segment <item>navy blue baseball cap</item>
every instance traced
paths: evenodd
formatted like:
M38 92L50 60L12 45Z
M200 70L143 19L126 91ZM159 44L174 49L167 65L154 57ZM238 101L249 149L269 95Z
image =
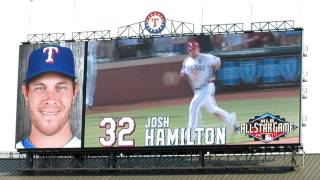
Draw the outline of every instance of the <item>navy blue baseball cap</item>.
M64 75L73 79L76 79L75 72L74 58L71 49L64 47L53 45L49 45L51 46L47 46L39 48L33 51L30 55L28 61L28 67L24 81L26 83L30 81L33 78L40 75L45 73L50 72L58 73Z

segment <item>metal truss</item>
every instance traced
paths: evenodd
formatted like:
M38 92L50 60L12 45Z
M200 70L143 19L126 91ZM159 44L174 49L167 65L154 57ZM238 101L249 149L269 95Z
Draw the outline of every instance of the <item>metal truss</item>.
M244 26L243 23L232 23L230 24L218 24L206 25L202 25L201 29L201 33L208 34L214 34L231 33L236 33L245 31L243 29Z
M246 169L269 168L289 168L293 169L301 167L304 165L304 153L302 148L288 148L290 149L271 151L267 148L265 152L261 151L257 152L254 150L245 151L241 153L237 152L237 153L225 151L224 153L219 153L207 151L189 152L190 153L179 154L175 151L163 154L156 151L152 151L147 154L139 152L123 153L119 153L103 151L99 151L94 153L90 152L44 152L20 154L19 169L24 171L28 171L73 170L142 170L185 169L226 169L233 168Z
M86 41L94 39L99 40L111 39L110 38L110 30L101 30L99 31L92 31L76 32L72 32L72 40Z
M131 24L124 26L118 28L118 38L141 37L156 36L167 35L176 36L190 34L194 34L194 24L192 23L183 22L174 20L166 19L166 24L164 29L161 33L155 34L153 34L147 31L145 27L145 21L143 21Z
M278 21L260 22L255 22L251 23L251 30L254 31L268 31L272 30L275 31L286 30L290 30L294 29L294 20L286 20L282 21Z
M46 33L44 34L28 34L27 38L27 42L30 43L45 43L50 42L65 41L65 33Z

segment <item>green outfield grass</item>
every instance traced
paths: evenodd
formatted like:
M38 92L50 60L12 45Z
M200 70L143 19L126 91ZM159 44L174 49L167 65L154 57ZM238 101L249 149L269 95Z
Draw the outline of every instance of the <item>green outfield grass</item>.
M92 115L87 115L85 123L85 147L100 147L98 140L100 136L104 137L105 129L99 127L99 123L103 117L112 117L118 121L120 117L127 116L134 117L136 124L136 129L131 138L135 138L135 146L144 146L145 129L144 125L148 117L153 116L170 116L170 128L186 128L188 121L188 111L189 103L184 105L172 106L142 109L122 112L108 113L99 113ZM283 117L290 122L295 122L296 125L299 125L299 113L300 101L299 97L286 97L282 98L263 99L247 100L226 101L218 102L218 105L229 112L237 112L238 124L249 121L248 119L268 112ZM208 113L203 109L201 109L202 115L202 119L199 125L203 127L219 127L223 126L223 122L216 117ZM249 142L253 140L242 134L233 135L229 134L227 136L227 143ZM297 129L292 133L285 137L299 137L299 129Z

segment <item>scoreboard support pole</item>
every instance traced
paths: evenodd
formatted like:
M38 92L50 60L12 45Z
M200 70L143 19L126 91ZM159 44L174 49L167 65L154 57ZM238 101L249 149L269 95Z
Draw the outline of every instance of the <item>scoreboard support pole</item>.
M32 169L34 165L34 161L33 154L32 152L28 152L27 154L26 152L26 167Z
M117 166L117 157L115 153L111 153L110 156L110 162L111 168L116 168Z
M205 152L201 151L199 153L199 162L201 166L201 167L205 167L204 153Z

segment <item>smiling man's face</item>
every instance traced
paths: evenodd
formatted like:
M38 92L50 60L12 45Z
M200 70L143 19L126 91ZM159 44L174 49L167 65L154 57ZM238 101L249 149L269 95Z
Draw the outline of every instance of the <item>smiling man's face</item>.
M200 53L200 48L199 47L195 47L189 50L189 54L192 58L196 58Z
M72 79L56 73L46 73L37 77L29 82L28 85L22 85L22 92L24 96L29 109L29 112L32 125L35 128L42 134L47 136L51 136L55 134L65 125L69 123L70 112L72 104L77 93L77 85L74 84Z

